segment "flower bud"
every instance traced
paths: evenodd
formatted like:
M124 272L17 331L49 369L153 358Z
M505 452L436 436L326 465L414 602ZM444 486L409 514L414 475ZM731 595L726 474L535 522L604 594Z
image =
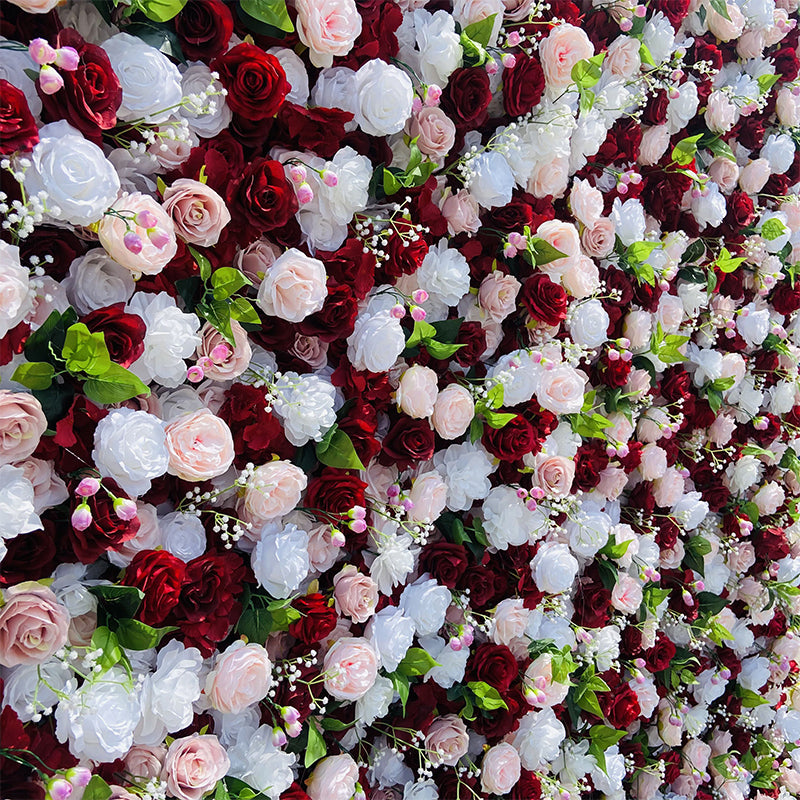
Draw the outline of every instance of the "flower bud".
M452 636L449 641L449 645L452 650L457 652L461 650L463 646L462 641L458 637Z
M354 519L349 524L350 529L356 533L360 534L366 531L367 527L366 522L362 519Z
M158 220L152 212L148 210L141 210L134 217L134 222L140 227L147 229L156 227Z
M113 505L114 511L117 517L125 521L129 521L137 517L137 508L136 504L133 500L126 498L115 498L113 501Z
M428 292L423 289L417 289L413 291L411 296L414 303L421 304L428 300L429 296Z
M335 529L331 534L331 541L334 546L339 547L343 547L346 543L346 539L342 531Z
M211 361L217 364L223 363L229 358L232 353L232 350L228 344L224 343L220 343L213 348L210 354Z
M204 376L204 369L196 364L188 369L187 374L187 379L192 383L198 383L203 380Z
M438 106L442 94L442 90L437 84L430 84L427 88L425 95L425 105L429 107Z
M89 506L84 502L75 508L71 516L71 523L73 528L78 531L86 530L92 524L92 515Z
M75 493L77 496L84 497L92 496L98 492L101 485L99 479L92 477L87 477L82 479L76 488Z
M77 70L79 63L79 55L76 49L70 46L66 46L58 49L55 53L55 64L60 68L71 72Z
M170 241L169 235L163 229L156 228L146 230L148 237L154 246L160 250L167 246Z
M302 732L302 725L298 722L287 725L286 730L287 735L291 738L297 738Z
M36 64L41 66L52 63L56 58L56 50L48 43L46 39L40 38L36 38L31 41L28 48L29 55Z
M130 231L124 235L123 240L124 245L127 250L134 254L139 254L144 246L141 238L136 232Z
M65 776L74 788L82 788L87 786L92 777L92 771L85 767L77 766L67 770Z
M272 739L272 743L275 748L280 748L284 746L287 742L287 738L286 734L283 729L277 726L273 728Z
M411 309L411 316L413 320L417 321L421 321L425 320L426 316L425 310L418 306L413 306Z
M404 306L400 304L396 304L390 311L391 316L396 319L402 319L405 315L405 310Z
M54 777L46 784L46 800L67 800L73 792L73 785L63 777Z
M41 66L39 77L39 84L42 92L48 95L54 94L60 90L64 84L63 78L54 68L48 65Z
M511 69L515 66L516 62L516 58L512 53L507 53L502 56L501 61L503 65L506 69Z
M296 193L298 201L301 205L305 205L313 201L314 197L314 193L309 183L303 182L296 188Z
M281 717L286 723L290 724L298 722L300 718L300 715L297 709L292 706L285 706L280 708L280 713Z
M307 172L304 166L299 164L293 164L289 169L290 178L293 183L300 184L307 180Z
M337 186L338 182L338 177L333 171L329 170L323 170L321 176L324 184L329 187L333 187Z

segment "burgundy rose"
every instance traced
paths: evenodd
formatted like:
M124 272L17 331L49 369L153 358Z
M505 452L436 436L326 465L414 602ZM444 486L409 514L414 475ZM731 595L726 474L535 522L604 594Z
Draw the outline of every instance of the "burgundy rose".
M276 161L265 158L255 158L245 169L243 174L232 190L228 200L243 214L248 227L254 236L286 226L293 218L299 207L295 191L286 178L283 165Z
M188 60L197 61L212 59L224 52L233 32L234 23L230 8L220 0L189 0L174 20L175 29L180 41L182 51Z
M676 647L670 639L664 633L659 632L654 646L646 651L644 655L647 667L651 672L659 672L667 668L670 664L676 653Z
M450 589L454 589L466 571L468 564L467 554L463 545L443 541L427 545L422 551L420 558L420 568L424 571L429 573L441 584Z
M525 281L520 296L521 301L532 318L551 326L557 325L566 318L567 296L565 290L560 285L553 282L545 273L537 272Z
M321 310L309 316L298 325L299 332L307 336L314 336L325 342L332 342L338 339L345 339L352 334L358 312L358 303L349 285L329 285L327 298Z
M623 683L613 691L598 693L597 697L604 714L611 726L619 730L626 728L636 720L641 712L637 696L629 686Z
M49 577L60 561L56 543L57 535L56 525L51 520L43 519L43 528L6 540L7 552L0 564L0 586L10 586L26 581L34 581Z
M731 195L728 199L726 220L737 231L742 228L747 226L752 222L755 217L755 209L753 201L746 193L736 190Z
M386 463L396 463L402 470L411 465L429 460L433 456L435 439L434 432L427 420L412 419L404 415L392 425L382 442L382 460Z
M112 360L126 368L138 359L144 351L144 337L146 333L146 325L140 316L123 311L125 304L121 302L116 304L95 310L84 316L81 320L91 332L102 332Z
M349 436L358 455L363 464L368 464L370 460L380 452L381 447L375 436L377 430L378 420L377 413L374 407L357 397L354 404L338 422L339 428Z
M575 622L583 627L592 628L597 628L605 626L610 618L611 604L611 592L601 584L594 582L581 584L574 601L575 611Z
M532 424L521 415L518 414L501 428L493 428L489 425L485 426L482 438L483 445L491 454L502 461L514 462L519 460L527 453L532 451L536 442L536 438Z
M316 256L324 262L328 276L338 283L350 286L355 297L359 300L363 300L374 285L375 258L371 251L365 253L363 243L359 240L351 238L347 240L336 252L331 252L318 251Z
M506 692L519 673L519 666L516 659L510 649L504 645L485 643L479 646L472 657L471 664L468 668L470 675L474 676L474 680L482 681L496 688L502 693Z
M305 505L310 508L320 509L331 514L345 514L355 506L363 506L365 502L364 491L368 485L352 472L331 467L325 467L320 474L309 482Z
M458 128L464 129L477 127L483 124L487 117L487 109L492 97L489 77L485 69L477 67L458 68L451 74L446 88L443 94L441 104L442 109Z
M465 345L456 351L454 358L462 367L468 368L477 364L486 349L486 332L480 322L474 321L465 321L460 328L455 343Z
M138 588L145 594L138 616L145 624L156 626L164 622L170 613L178 604L187 565L180 559L165 550L144 550L137 553L125 571L121 584Z
M523 116L540 102L545 86L543 69L537 58L521 53L517 53L515 66L503 72L503 104L506 112L513 117Z
M292 607L301 614L300 618L290 624L289 629L290 634L304 643L310 645L321 641L331 633L336 626L338 616L335 609L329 604L321 593L315 593L298 598L292 602Z
M240 176L244 168L244 154L242 144L226 129L213 139L205 140L191 151L189 158L181 166L179 170L168 178L185 177L197 180L202 172L207 180L207 185L222 195L226 194L229 184Z
M4 79L0 79L0 154L6 155L19 151L30 151L39 142L39 135L36 123L29 109L25 94L19 89Z
M792 285L787 279L778 283L776 288L771 297L771 303L777 312L784 315L789 315L800 308L800 280L796 280Z
M353 118L353 114L339 109L318 107L308 108L286 101L281 107L278 118L285 130L289 140L286 144L298 149L311 151L324 158L332 159L339 148L346 133L344 125Z

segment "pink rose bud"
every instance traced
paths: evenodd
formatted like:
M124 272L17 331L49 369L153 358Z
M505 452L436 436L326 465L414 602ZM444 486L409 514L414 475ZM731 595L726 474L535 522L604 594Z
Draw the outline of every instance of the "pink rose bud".
M329 187L334 187L338 185L338 176L333 171L329 170L323 170L321 176L324 184Z
M619 352L615 350L609 350L608 355L608 359L613 362L614 362L619 360L620 356Z
M86 530L92 524L92 518L91 511L88 505L84 502L76 507L71 516L71 523L73 528L78 531Z
M485 69L488 75L493 76L499 71L499 67L497 63L494 59L490 58L485 64Z
M501 57L501 61L503 65L506 69L511 69L515 66L516 62L516 58L513 54L507 53Z
M160 250L167 246L170 242L170 237L166 232L158 228L153 229L148 229L147 233L148 237L154 246Z
M365 519L366 513L366 509L362 506L356 506L351 509L351 514L352 518L357 519Z
M147 229L156 227L158 220L152 212L148 210L143 210L134 215L134 222L139 226Z
M54 94L60 90L64 84L63 78L54 68L48 65L41 66L39 77L39 84L41 89L45 94L50 95Z
M425 320L426 316L425 310L418 306L413 306L411 309L411 316L413 320L417 321L421 321Z
M292 706L285 706L280 708L281 717L286 723L291 724L300 721L300 715L297 709Z
M428 292L423 289L418 289L413 292L411 296L413 301L417 304L421 304L428 300L429 296Z
M474 629L470 626L466 626L465 630L461 637L461 639L465 646L470 646L474 641Z
M637 185L641 183L642 182L642 178L641 174L632 172L631 175L631 183L635 185Z
M528 492L523 488L519 488L516 493L518 498L520 499L524 499L528 496Z
M646 662L642 657L635 659L634 664L638 669L644 669L646 665Z
M636 7L635 11L635 15L640 18L644 18L646 15L646 6L641 4Z
M207 356L203 356L198 359L197 364L204 371L209 369L214 366L214 362Z
M302 726L300 722L296 722L287 725L286 730L287 735L291 738L297 738L302 732Z
M68 45L57 50L55 54L55 63L58 67L67 71L73 71L77 70L79 63L79 55L76 49Z
M619 195L625 195L627 194L629 190L627 185L623 183L619 183L616 188Z
M196 364L188 369L187 374L187 379L192 383L198 383L203 380L204 376L204 369Z
M506 244L503 250L503 254L505 258L514 258L517 254L517 249L510 244Z
M40 38L36 38L31 41L28 48L29 55L36 64L41 66L52 63L56 58L56 50L48 43L46 39Z
M696 591L701 592L705 590L705 586L704 581L700 580L699 580L694 583L694 587Z
M221 343L213 348L210 354L210 357L213 362L217 364L221 364L227 360L233 352L229 345L225 343Z
M404 306L400 304L396 304L390 311L391 316L396 319L402 319L405 315L406 312Z
M287 742L287 737L285 732L279 727L274 727L272 735L272 743L275 748L280 748L284 746Z
M331 541L334 546L339 547L343 547L346 543L346 539L342 531L335 529L331 534Z
M519 249L525 249L527 246L527 238L523 235L517 232L510 232L508 239L510 244Z
M429 107L434 107L439 104L442 94L442 90L437 84L432 84L427 87L425 98L425 105Z
M366 800L366 796L364 792L362 787L357 782L355 794L353 796L353 800Z
M46 795L47 800L67 800L73 792L73 787L71 783L62 777L56 777L47 782Z
M310 184L304 182L299 185L296 190L297 199L300 204L305 205L313 201L314 197L314 194Z
M632 20L625 18L620 21L620 27L621 31L626 32L630 31L633 26Z
M540 675L535 679L534 684L535 688L539 690L544 690L547 686L547 680L544 676Z
M685 605L691 608L694 606L694 599L691 594L688 590L683 590L682 595L682 599Z
M531 498L525 503L526 509L532 512L536 511L536 510L538 506L537 502L533 499Z
M79 766L71 768L66 771L65 776L74 788L82 788L87 786L92 777L92 772L88 768Z
M508 34L507 39L507 44L512 47L519 45L521 41L521 34L517 31L513 31Z
M87 497L92 496L98 492L101 485L99 480L93 477L86 477L80 481L75 491L76 496Z
M532 488L530 493L533 498L537 501L543 499L544 495L544 490L540 487L537 486Z
M414 502L407 498L403 500L402 505L404 509L408 512L410 512L414 507Z
M300 164L292 164L289 171L290 179L297 184L301 184L307 180L307 172L304 166Z
M423 106L423 101L419 96L415 95L412 101L412 113L417 114L422 110Z
M125 498L115 498L113 502L114 513L121 519L125 521L129 521L137 517L137 508L136 504L133 500Z
M457 652L461 650L463 646L462 642L459 638L454 636L449 639L449 645L452 650Z
M622 353L621 357L623 361L624 362L628 362L632 360L633 356L632 352L627 351Z
M720 675L723 679L727 681L731 676L731 671L726 667L720 671Z
M123 242L126 249L133 254L139 254L144 246L141 238L136 232L130 231L123 236Z
M362 519L354 519L349 524L350 529L359 534L365 532L367 528L366 522Z
M668 93L670 99L676 99L680 97L680 93L678 89L675 87L671 87Z

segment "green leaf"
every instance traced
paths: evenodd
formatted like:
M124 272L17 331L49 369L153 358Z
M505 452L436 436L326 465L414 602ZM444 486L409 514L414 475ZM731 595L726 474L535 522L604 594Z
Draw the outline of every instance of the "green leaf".
M230 304L230 312L231 318L236 320L243 324L260 325L261 321L256 310L252 304L247 298L239 296L233 299Z
M31 362L38 361L45 361L56 364L54 353L59 356L63 346L67 328L77 321L77 314L74 309L70 307L62 314L57 311L53 311L44 323L35 331L29 335L25 343L24 350L26 359Z
M234 339L230 323L231 317L231 305L225 300L212 300L214 301L200 303L197 307L195 311L206 319L223 337L231 346L235 345Z
M723 273L733 273L746 259L743 257L733 257L729 251L723 246L714 263Z
M761 228L761 236L768 241L772 241L780 237L786 232L786 228L784 224L780 219L773 217L764 222Z
M716 157L723 158L736 162L735 156L730 146L724 140L715 137L709 141L703 141L703 145Z
M769 701L754 691L747 689L738 684L737 683L735 691L736 696L740 698L743 707L748 708L754 708L768 703Z
M572 81L576 84L579 89L588 89L596 85L600 78L602 73L602 64L605 54L604 52L588 59L583 59L577 62L572 69L571 74Z
M130 650L138 651L156 647L166 635L179 629L175 626L168 626L157 628L152 627L138 620L128 618L119 620L116 631L117 637L120 645Z
M213 800L231 800L231 796L224 781L220 780L217 785L215 792L213 796Z
M207 281L211 275L212 269L211 263L208 258L193 247L189 245L186 246L188 250L197 264L200 271L200 276L204 283Z
M186 4L188 0L138 0L139 9L150 19L157 22L166 22L174 18L183 8Z
M790 469L800 481L800 459L795 452L791 448L787 448L780 460L779 465L782 469Z
M236 633L244 635L249 641L264 645L270 633L274 632L272 614L266 609L246 608L242 613L236 625Z
M642 42L640 45L639 52L641 62L646 65L653 67L657 66L654 60L651 52L649 48Z
M107 800L112 796L113 791L104 779L98 775L92 775L83 792L83 800Z
M618 730L605 725L595 725L590 728L589 734L592 742L604 751L616 744L626 735L627 731L623 730Z
M393 172L389 168L383 167L383 188L386 195L389 196L396 194L403 188L403 185ZM402 175L402 172L397 171L398 174Z
M731 20L727 9L727 4L726 0L710 0L711 5L714 10L724 18L727 20Z
M697 598L699 608L702 613L707 613L711 615L715 615L721 612L728 604L728 600L710 592L704 591L698 593Z
M614 537L610 535L605 545L599 552L600 555L604 555L610 559L617 560L623 557L627 551L632 540L624 540L618 543L615 541Z
M507 709L508 707L497 689L482 681L472 681L467 683L468 688L472 690L476 697L475 703L478 707L488 711L500 709Z
M252 285L252 282L238 269L231 267L222 267L212 273L210 282L213 289L213 295L215 300L225 300L245 285Z
M321 726L324 730L338 732L346 730L356 723L355 721L348 723L342 721L331 717L326 717L321 720Z
M327 466L343 469L356 469L361 470L365 468L354 448L352 441L349 435L334 425L328 432L321 442L316 445L316 454L319 462Z
M672 149L671 160L678 165L685 166L691 163L697 151L698 143L704 134L698 134L682 140Z
M408 677L398 671L388 674L387 676L392 682L393 687L400 697L404 716L406 712L406 705L408 700L410 689L410 683Z
M326 755L327 749L323 736L319 729L315 720L313 717L308 717L308 739L304 759L304 766L308 768Z
M582 709L598 717L604 717L595 692L586 688L578 690L575 697L576 704Z
M603 431L608 428L614 425L609 419L602 415L597 413L588 414L584 413L568 415L573 432L585 438L605 438Z
M397 667L397 672L406 676L413 676L424 675L431 669L436 666L440 666L427 651L421 648L411 647Z
M496 16L496 13L491 15L469 25L464 28L462 32L466 37L484 47L488 47L490 40Z
M646 607L652 614L656 615L656 609L669 597L670 593L669 589L662 588L654 584L650 584L644 587L643 594L643 600Z
M758 76L757 81L761 95L767 94L774 84L780 79L779 75L766 73Z
M432 325L436 332L435 337L438 342L447 343L454 343L459 333L461 326L464 321L463 317L435 322Z
M295 31L287 10L285 0L241 0L241 10L257 21L265 23L283 32L290 33Z
M131 586L111 585L88 586L88 591L97 598L108 615L116 619L133 618L140 607L145 595L139 588Z
M683 560L687 567L704 576L704 556L711 552L711 545L703 536L695 536L688 540L685 545L685 554Z
M530 237L528 240L528 249L536 266L540 266L545 265L561 258L566 258L567 254L564 253L545 240L539 237Z
M474 416L470 425L469 433L470 435L470 442L473 444L477 442L483 436L484 424L482 419L476 416Z
M84 373L95 376L101 375L108 371L111 361L103 332L91 333L84 323L77 323L70 326L66 332L62 351L62 355L66 362L67 369L72 373Z
M437 333L435 328L429 323L423 320L414 321L414 327L409 337L406 342L406 347L409 348L419 345L425 339L435 339Z
M142 395L149 396L150 390L135 374L113 362L109 368L104 374L88 378L83 386L83 390L87 397L95 403L106 404L116 403Z
M16 381L33 390L44 390L50 387L55 373L53 365L46 362L34 362L30 363L25 363L18 366L12 376L12 381Z
M98 660L98 664L106 671L122 660L124 655L119 645L117 636L107 626L100 626L95 631L91 639L90 648L93 650L101 650L102 654Z
M484 47L471 39L463 32L460 34L460 42L462 49L462 56L464 67L472 67L484 65L488 59L489 55Z
M492 409L485 409L482 413L488 425L494 429L500 429L516 418L517 414L511 413L503 413L491 410Z
M625 254L627 259L632 262L645 262L653 252L653 251L661 247L661 242L641 241L637 241L628 246Z
M433 339L425 339L422 343L432 357L438 360L443 360L448 359L456 352L466 344L448 344L437 341Z

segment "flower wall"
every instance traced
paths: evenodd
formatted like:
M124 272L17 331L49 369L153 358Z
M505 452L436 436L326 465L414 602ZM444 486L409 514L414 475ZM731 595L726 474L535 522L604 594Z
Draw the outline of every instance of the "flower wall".
M797 0L582 0L240 0L9 0L0 43L0 270L0 761L4 800L373 800L784 799L800 795L800 274L800 97Z

